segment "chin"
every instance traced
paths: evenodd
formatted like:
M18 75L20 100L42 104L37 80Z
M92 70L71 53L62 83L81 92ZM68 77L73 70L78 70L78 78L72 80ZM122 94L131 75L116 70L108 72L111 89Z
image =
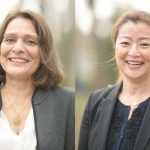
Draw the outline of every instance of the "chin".
M18 78L16 79L23 78L31 78L32 75L28 73L27 75L27 72L9 72L8 74L7 72L7 76L14 78Z
M126 77L131 80L139 80L140 81L146 79L142 76L144 75L131 75L133 76L129 75Z

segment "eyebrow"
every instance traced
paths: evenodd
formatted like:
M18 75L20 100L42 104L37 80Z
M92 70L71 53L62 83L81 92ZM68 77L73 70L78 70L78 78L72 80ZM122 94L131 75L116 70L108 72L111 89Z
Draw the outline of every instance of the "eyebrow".
M139 38L139 40L150 40L150 38L148 37L141 37L143 38Z
M37 39L38 39L38 36L34 34L25 34L25 37L31 37ZM4 37L11 36L16 36L16 33L6 33L5 32Z
M150 37L142 37L137 40L150 40ZM119 39L125 38L131 40L131 38L127 36L123 36L118 38L121 38Z

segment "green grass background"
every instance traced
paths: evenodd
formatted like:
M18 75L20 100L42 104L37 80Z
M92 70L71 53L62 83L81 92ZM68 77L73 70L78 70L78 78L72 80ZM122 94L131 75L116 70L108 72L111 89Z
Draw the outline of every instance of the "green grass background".
M82 119L83 114L85 107L85 106L87 102L87 98L88 98L86 93L82 94L84 93L80 94L82 93L77 93L76 96L75 111L75 150L77 150L78 141L79 137L80 127Z

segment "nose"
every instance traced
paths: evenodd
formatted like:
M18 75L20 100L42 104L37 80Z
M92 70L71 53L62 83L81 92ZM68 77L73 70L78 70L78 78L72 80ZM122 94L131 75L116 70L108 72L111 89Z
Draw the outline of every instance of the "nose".
M128 55L132 56L133 57L141 56L140 55L140 53L137 45L135 44L136 45L132 45L129 50Z
M25 50L25 48L23 42L24 41L18 40L14 43L12 50L13 52L18 53L26 51Z

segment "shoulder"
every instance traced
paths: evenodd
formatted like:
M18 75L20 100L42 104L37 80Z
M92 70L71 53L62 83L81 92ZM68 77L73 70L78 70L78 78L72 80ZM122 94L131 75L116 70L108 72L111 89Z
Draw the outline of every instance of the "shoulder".
M53 101L57 103L58 100L60 103L64 102L68 103L66 102L73 102L75 99L75 90L69 87L61 86L59 85L53 88L47 89L37 88L35 94L34 93L34 98L36 102L36 103L40 102L44 100L45 101L51 101L51 102Z
M115 88L115 85L111 85L113 86L110 86L99 89L92 91L90 95L91 95L91 96L96 98L97 97L106 97L111 91L111 90Z
M61 94L70 95L74 95L75 94L75 90L72 88L64 86L59 86L61 85L57 86L54 88L50 90L54 92L54 93Z
M38 88L36 89L36 93L43 95L44 94L45 95L46 94L55 95L58 94L56 95L60 94L62 95L63 94L65 95L63 96L70 95L74 95L75 94L75 90L72 88L59 85L56 85L58 86L48 89Z
M60 85L56 87L52 89L51 88L51 93L52 91L54 95L59 99L59 98L61 99L65 99L68 100L66 99L70 100L74 100L75 98L75 90L72 88L64 86L60 86Z
M118 85L113 85L103 88L92 91L89 97L88 104L86 104L91 106L89 107L96 107L104 101L102 100L105 100L109 97L113 97L113 95L116 95L119 91L119 90L121 87L120 83L119 85L117 84Z
M94 118L97 116L98 118L101 108L102 108L104 103L102 102L110 100L114 100L116 95L118 94L121 87L120 83L119 85L114 85L99 89L92 91L90 95L87 103L85 108L84 115L84 120L88 120L92 123Z

